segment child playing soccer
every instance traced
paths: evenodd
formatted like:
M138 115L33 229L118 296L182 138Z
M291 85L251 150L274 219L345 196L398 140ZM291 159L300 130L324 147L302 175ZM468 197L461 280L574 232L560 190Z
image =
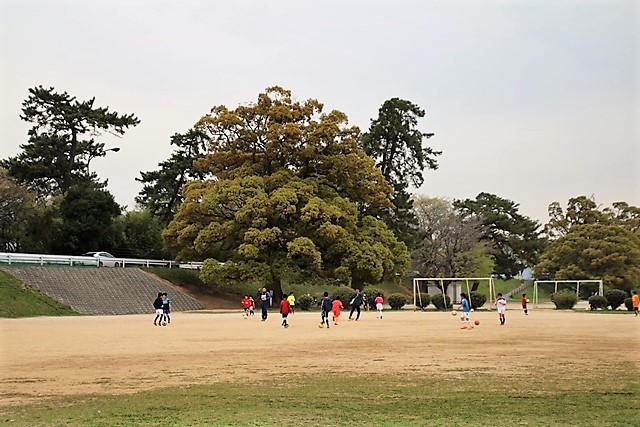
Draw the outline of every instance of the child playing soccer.
M522 294L522 298L521 302L522 308L524 312L525 315L528 315L528 308L527 303L528 305L528 300L526 294Z
M162 324L164 326L165 326L170 323L171 300L169 298L167 292L163 293L163 307L162 305L164 320Z
M246 295L245 294L241 301L241 303L243 307L244 312L243 313L243 318L247 319L250 314L250 312L252 304L252 300Z
M332 304L332 309L334 325L338 325L339 319L341 313L341 309L343 309L343 305L341 301L338 296L335 296L333 301Z
M294 314L295 310L295 297L292 291L287 298L291 308L291 314Z
M255 301L252 296L249 296L249 299L251 304L249 310L249 315L252 316L256 313L254 313L255 309Z
M161 326L162 319L163 315L163 296L162 292L158 292L158 294L157 298L153 301L153 306L155 310L156 316L153 322L154 326Z
M503 297L502 293L498 293L497 298L494 304L495 305L496 305L499 316L500 324L502 327L505 323L505 314L507 302L505 298Z
M327 329L330 327L329 320L329 314L332 310L333 305L331 300L330 300L328 292L325 291L323 294L323 298L321 302L321 324L326 324Z
M280 312L282 316L282 324L283 328L288 328L288 323L287 319L290 312L291 314L291 307L289 302L287 298L287 294L284 294L280 304Z
M381 294L382 293L378 293L374 301L375 305L376 305L377 315L378 318L382 319L383 306L384 300Z
M461 303L460 307L462 312L461 316L461 320L463 325L460 329L467 329L471 330L474 328L470 318L470 306L469 302L465 293L460 294L461 299Z
M639 315L640 303L640 296L639 296L637 291L634 290L632 293L632 303L633 309L635 313L635 317Z

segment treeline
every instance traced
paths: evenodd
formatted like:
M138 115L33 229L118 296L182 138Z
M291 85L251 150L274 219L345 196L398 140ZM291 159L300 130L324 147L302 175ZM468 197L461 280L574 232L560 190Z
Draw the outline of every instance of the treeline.
M556 201L550 205L550 222L544 226L520 213L517 203L485 192L472 199L453 201L412 196L409 189L423 184L425 169L436 169L439 152L425 145L434 134L420 131L418 122L426 112L410 101L394 98L383 103L366 133L349 124L346 114L337 110L325 112L319 100L294 101L290 92L280 87L268 88L255 102L230 109L223 105L215 106L188 131L171 136L172 155L154 171L142 172L137 180L143 184L135 210L124 214L98 176L89 169L90 160L110 152L98 139L103 131L120 135L140 122L133 114L123 115L93 105L94 99L82 102L67 94L37 86L23 104L21 118L33 125L19 155L0 161L1 241L5 251L77 253L93 250L109 250L117 255L205 260L201 278L212 286L247 281L263 284L279 292L283 281L306 281L315 279L356 286L398 280L408 271L427 276L515 275L526 267L533 267L537 274L560 279L603 278L609 285L628 290L640 281L639 209L622 202L603 209L584 195L570 200L565 211Z

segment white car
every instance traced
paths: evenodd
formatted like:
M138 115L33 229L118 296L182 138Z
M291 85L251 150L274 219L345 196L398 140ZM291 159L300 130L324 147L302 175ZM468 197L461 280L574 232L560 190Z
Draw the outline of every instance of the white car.
M83 255L85 256L94 257L99 259L99 265L106 267L120 267L122 264L122 260L116 258L111 254L107 252L88 252Z

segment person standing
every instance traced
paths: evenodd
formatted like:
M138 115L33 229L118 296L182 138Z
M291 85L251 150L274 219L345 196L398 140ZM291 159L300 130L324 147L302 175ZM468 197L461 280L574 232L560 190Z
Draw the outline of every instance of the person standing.
M260 292L259 295L259 299L261 307L262 321L266 321L268 316L268 308L271 300L271 296L269 292L263 287Z
M527 294L522 294L521 304L525 315L528 315L528 303L529 301L526 295Z
M461 319L463 325L460 329L467 329L471 330L474 328L470 318L470 305L466 293L460 293L461 301L461 312L462 310Z
M294 314L295 310L295 297L292 291L287 298L288 301L291 309L291 314Z
M377 314L377 318L383 319L382 318L383 306L384 300L381 293L377 293L377 295L374 301L374 302L376 306Z
M244 311L243 314L243 318L247 319L250 314L251 307L252 303L252 300L247 296L249 295L245 295L242 299L241 302Z
M323 294L323 298L321 302L321 324L324 325L328 328L330 327L329 316L332 310L333 305L328 292L325 291Z
M357 311L356 321L358 320L360 316L361 310L360 308L363 303L363 299L362 294L361 294L359 289L355 289L355 293L353 294L351 299L350 302L351 306L351 310L349 316L349 320L353 320L352 318L354 311Z
M164 319L163 326L165 326L170 323L171 319L170 320L171 305L171 301L168 296L168 295L165 291L163 294L163 307L162 305Z
M288 316L291 312L291 307L286 294L284 294L282 299L280 303L280 311L282 318L282 327L286 329L289 325L287 320Z
M495 304L498 312L500 324L502 326L504 326L505 322L505 315L507 302L505 298L503 297L502 293L498 293L497 298L494 304Z
M156 316L153 322L154 326L160 326L162 321L163 315L163 297L162 299L163 294L162 292L158 292L157 298L155 299L153 303L153 308L154 306Z
M632 293L632 304L634 312L636 317L639 315L640 305L640 296L639 296L637 291L635 289Z

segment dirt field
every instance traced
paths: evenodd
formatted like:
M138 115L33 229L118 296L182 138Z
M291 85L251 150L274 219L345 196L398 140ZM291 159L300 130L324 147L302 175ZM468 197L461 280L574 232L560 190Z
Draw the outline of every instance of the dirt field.
M451 378L460 377L471 370L487 373L487 379L498 370L506 377L520 378L524 375L534 375L549 366L560 364L584 370L585 360L592 366L630 362L640 369L640 319L631 315L595 314L549 310L534 310L526 317L519 309L507 310L507 326L499 327L496 312L474 313L481 324L472 331L460 330L460 319L447 313L385 312L384 319L376 319L375 312L364 313L358 322L347 322L345 312L340 324L328 330L318 328L319 313L297 313L289 318L291 326L287 331L280 327L280 315L272 311L267 322L261 322L259 314L244 321L239 314L174 313L170 327L152 326L153 315L8 319L0 319L0 405L12 405L65 394L96 393L121 394L156 388L243 379L262 378L267 370L277 375L283 372L306 374L318 371L371 372L413 375L419 372Z

